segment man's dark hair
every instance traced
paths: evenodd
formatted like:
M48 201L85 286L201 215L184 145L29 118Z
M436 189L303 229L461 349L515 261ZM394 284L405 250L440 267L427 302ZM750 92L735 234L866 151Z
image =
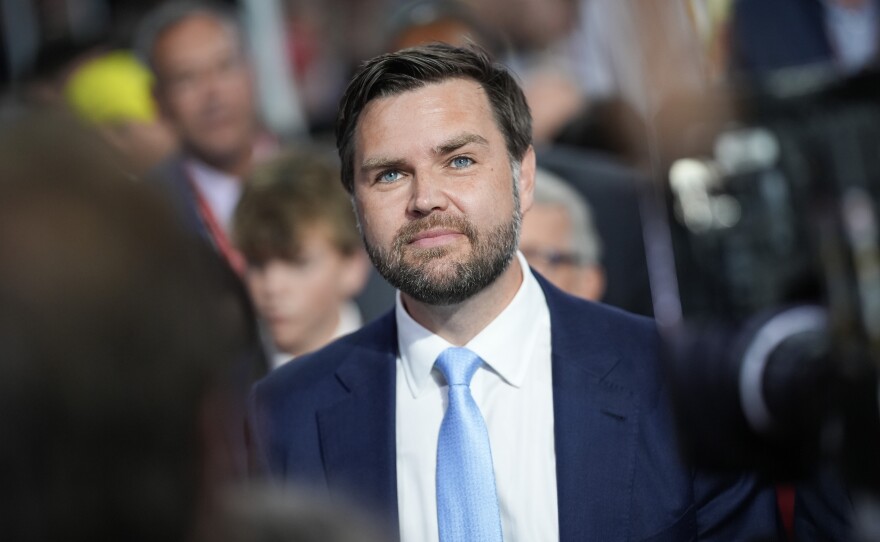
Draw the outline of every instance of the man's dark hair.
M532 142L531 116L524 94L515 79L505 67L492 61L484 51L475 47L462 48L436 43L377 56L362 65L349 84L341 100L336 126L337 147L342 165L342 183L349 192L353 193L354 171L354 137L359 116L370 101L395 95L451 79L470 79L480 84L486 93L499 128L504 136L511 161L520 161Z

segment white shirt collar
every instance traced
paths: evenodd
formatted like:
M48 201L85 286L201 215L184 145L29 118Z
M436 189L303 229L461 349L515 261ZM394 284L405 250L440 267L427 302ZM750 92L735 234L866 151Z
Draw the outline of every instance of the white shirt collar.
M530 358L522 353L530 351L537 339L533 318L546 303L542 290L521 253L517 252L516 256L523 273L523 280L516 294L507 307L469 342L464 346L474 352L496 373L511 386L520 387L527 372ZM398 333L398 347L406 380L413 397L419 396L434 382L442 386L442 378L432 374L433 364L440 353L452 344L423 327L410 316L404 307L398 291L395 311Z
M186 161L186 166L194 183L210 208L215 218L227 233L230 229L233 215L242 191L242 183L239 178L214 168L199 160L190 157Z

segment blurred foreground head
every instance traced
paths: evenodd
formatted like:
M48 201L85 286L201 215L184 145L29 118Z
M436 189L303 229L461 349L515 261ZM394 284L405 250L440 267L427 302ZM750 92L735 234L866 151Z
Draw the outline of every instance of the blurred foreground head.
M216 293L223 278L211 273L218 266L200 265L199 253L188 245L163 200L146 185L130 182L96 135L56 117L36 117L0 132L0 479L4 488L0 504L0 535L5 541L190 540L200 503L209 485L203 463L207 445L201 420L206 395L233 361L241 312Z

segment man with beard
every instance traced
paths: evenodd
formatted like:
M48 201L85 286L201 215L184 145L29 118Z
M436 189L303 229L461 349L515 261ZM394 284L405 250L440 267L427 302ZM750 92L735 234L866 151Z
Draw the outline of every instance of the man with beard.
M691 470L678 456L659 365L657 332L652 321L566 295L531 270L517 248L522 215L532 206L535 171L530 115L521 90L508 72L478 51L436 44L376 57L359 68L343 97L336 127L343 183L352 196L365 245L375 266L399 290L395 309L359 331L276 371L254 387L249 412L255 463L284 481L314 484L369 504L399 530L401 539L414 541L533 540L746 540L775 537L774 494L745 475L713 476Z

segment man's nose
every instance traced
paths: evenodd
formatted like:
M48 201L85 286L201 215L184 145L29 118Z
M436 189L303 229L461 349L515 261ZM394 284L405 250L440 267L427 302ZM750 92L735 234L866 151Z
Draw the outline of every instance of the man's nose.
M444 191L442 186L438 180L429 174L424 173L416 175L411 183L411 194L407 212L415 216L425 216L435 211L440 211L445 210L448 204L448 198Z

